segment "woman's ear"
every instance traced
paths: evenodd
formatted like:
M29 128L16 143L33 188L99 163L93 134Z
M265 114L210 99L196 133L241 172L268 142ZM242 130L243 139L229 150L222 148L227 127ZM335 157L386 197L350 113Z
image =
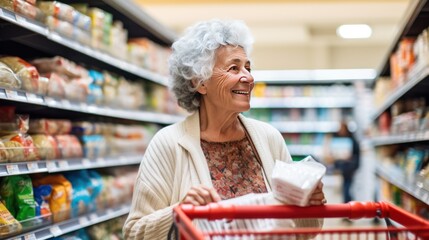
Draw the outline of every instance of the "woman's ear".
M198 92L203 95L205 95L207 93L207 89L205 84L203 83L202 83L198 86L197 91Z

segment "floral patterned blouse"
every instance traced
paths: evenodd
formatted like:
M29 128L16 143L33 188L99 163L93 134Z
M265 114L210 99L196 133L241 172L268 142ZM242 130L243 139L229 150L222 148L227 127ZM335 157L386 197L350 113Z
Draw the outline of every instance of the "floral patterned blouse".
M201 145L205 156L207 160L213 185L222 199L224 200L244 195L250 193L263 193L267 191L262 171L262 167L259 163L247 137L240 140L228 142L209 142L201 139Z

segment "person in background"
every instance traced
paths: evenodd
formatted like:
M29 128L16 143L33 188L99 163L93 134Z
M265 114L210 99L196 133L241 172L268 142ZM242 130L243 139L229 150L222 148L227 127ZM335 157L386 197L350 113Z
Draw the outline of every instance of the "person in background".
M355 138L353 134L349 131L348 127L347 122L343 120L340 122L340 126L338 132L333 135L333 138L339 138L348 139L350 142L350 154L347 154L347 157L337 157L329 156L332 158L331 162L333 162L334 168L340 172L343 181L342 184L342 199L344 203L346 203L355 200L351 192L351 188L353 180L355 173L359 167L360 161L360 149L358 141Z
M169 68L171 80L171 88L175 95L179 105L191 113L185 120L165 127L156 133L149 145L141 163L135 185L130 213L123 228L125 239L165 239L172 224L172 209L179 204L203 205L252 193L263 193L271 190L271 175L276 159L291 162L291 157L280 132L266 123L245 117L241 113L250 109L250 98L254 84L249 56L253 40L248 28L242 21L212 20L198 23L187 30L172 46L172 53L169 60ZM320 183L309 200L309 205L319 205L327 203ZM320 219L294 219L296 226L321 227L324 222Z

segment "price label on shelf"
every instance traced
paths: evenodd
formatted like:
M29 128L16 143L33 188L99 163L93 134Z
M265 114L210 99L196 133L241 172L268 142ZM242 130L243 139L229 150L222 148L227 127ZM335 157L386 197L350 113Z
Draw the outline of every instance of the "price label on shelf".
M36 240L37 239L34 233L31 233L24 235L24 240Z
M6 95L9 99L16 100L21 100L19 95L17 91L6 89L5 88Z
M52 234L56 237L61 235L63 234L62 231L59 226L55 225L51 226L49 230L50 230L51 234Z
M68 109L72 107L70 101L66 99L62 99L61 102L61 106L64 108L68 108Z
M57 166L55 161L47 161L47 167L48 171L53 171L57 169Z
M8 164L7 166L6 164L6 169L9 175L10 174L16 174L20 173L19 166L15 164Z
M85 217L80 217L79 219L79 223L81 226L82 227L89 225L89 221L88 221L87 217L83 216Z
M89 219L92 221L97 221L98 219L98 215L96 213L92 213L89 215Z
M37 171L39 168L38 164L34 162L31 162L27 163L27 165L28 171L33 172L33 171Z
M82 102L80 103L79 104L80 111L85 112L87 111L88 105L86 103Z
M109 207L106 211L106 213L109 217L110 216L115 212L111 209Z
M106 164L105 163L105 159L102 157L98 157L96 160L97 164L102 165Z
M83 159L82 160L82 165L85 167L90 167L91 165L91 161L89 159L85 158Z
M33 93L26 93L27 98L28 102L36 103L40 103L39 104L44 102L43 97L35 94Z
M122 156L120 158L119 156L119 161L121 164L125 164L129 161L127 161L128 159L126 157Z
M58 163L60 168L62 169L66 169L69 168L69 162L66 160L60 160Z
M54 98L50 97L45 97L45 102L47 105L53 107L51 106L55 106L59 104L57 102Z

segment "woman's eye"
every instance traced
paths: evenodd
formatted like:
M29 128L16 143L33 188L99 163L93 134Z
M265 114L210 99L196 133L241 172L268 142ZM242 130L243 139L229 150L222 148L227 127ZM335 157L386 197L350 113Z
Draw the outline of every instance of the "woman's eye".
M247 71L250 73L251 72L251 68L250 67L246 67Z
M231 66L229 70L235 71L239 69L238 68L237 66L232 66L232 68Z

